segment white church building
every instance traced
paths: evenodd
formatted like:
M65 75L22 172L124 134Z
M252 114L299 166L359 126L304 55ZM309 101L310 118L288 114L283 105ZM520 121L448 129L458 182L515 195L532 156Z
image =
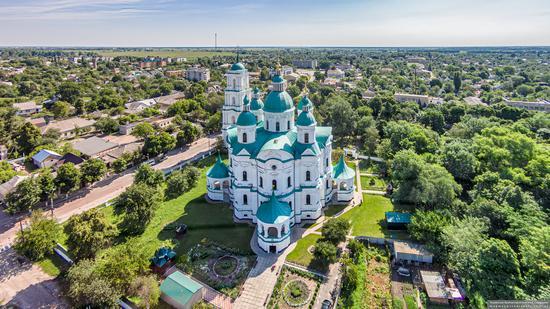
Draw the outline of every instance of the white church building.
M323 208L332 202L350 202L354 196L354 185L355 171L346 165L343 156L333 168L331 163L332 141L332 128L318 126L312 112L314 104L305 96L301 99L296 108L292 99L286 91L287 83L278 73L272 78L272 89L262 101L259 89L250 90L248 72L240 62L232 65L227 74L227 85L223 110L223 137L228 150L229 164L225 165L219 156L215 164L207 173L208 199L215 201L225 201L230 203L234 210L234 218L241 220L250 220L257 225L258 244L266 252L278 253L289 245L292 226L306 220L315 220L323 214Z

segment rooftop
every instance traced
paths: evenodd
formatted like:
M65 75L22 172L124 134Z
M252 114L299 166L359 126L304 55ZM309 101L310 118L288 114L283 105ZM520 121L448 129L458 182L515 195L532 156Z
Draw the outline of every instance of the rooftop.
M73 144L73 148L83 154L91 157L97 154L116 147L118 146L118 144L112 143L104 140L104 139L94 136L87 139L79 141Z
M89 120L84 118L76 117L54 122L51 122L45 126L41 127L41 132L44 133L50 129L55 129L60 131L61 133L73 130L76 128L84 128L89 127L95 124L95 120Z
M40 106L42 105L38 105L33 101L26 101L28 102L14 103L13 106L14 108L21 111L24 110L34 109L42 107Z
M423 245L415 243L402 241L394 241L393 246L394 244L394 251L399 253L403 253L417 255L422 255L433 256L433 254L429 251Z
M179 271L176 271L168 276L162 283L160 287L161 292L180 304L185 305L189 302L194 294L198 291L204 287L201 284Z

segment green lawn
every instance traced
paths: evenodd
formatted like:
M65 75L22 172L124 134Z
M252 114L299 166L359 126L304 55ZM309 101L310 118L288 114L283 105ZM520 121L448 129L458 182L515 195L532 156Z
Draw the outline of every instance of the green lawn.
M58 256L54 253L47 258L42 260L36 263L40 266L44 272L51 276L56 277L60 274L62 269L67 268L68 268L68 265Z
M363 190L370 190L385 191L386 189L386 185L385 181L381 178L380 177L366 176L361 176L361 186Z
M330 217L334 216L335 215L342 210L348 206L347 204L342 204L344 205L330 205L325 209L324 214L325 216Z
M313 256L308 250L309 247L315 244L315 242L322 236L315 234L310 234L305 237L300 239L297 243L296 247L287 255L286 260L307 267L312 267L315 265L311 265L313 260Z
M385 212L397 210L402 210L403 206L394 207L394 205L390 200L390 199L383 196L375 195L363 194L363 201L361 205L353 208L341 216L341 217L352 221L352 235L357 236L366 236L377 237L396 238L400 239L407 238L407 232L390 232L385 227Z
M206 171L213 163L215 158L211 157L198 163L202 175L195 188L175 199L163 202L157 210L152 220L143 234L131 239L132 243L142 249L148 256L152 256L159 247L168 245L174 248L178 256L186 253L194 245L203 239L207 239L239 250L246 253L251 253L250 242L254 228L247 224L237 224L233 222L233 212L226 204L208 204L203 197L206 192ZM101 209L114 224L119 223L121 218L115 215L112 207L105 207ZM188 227L188 232L179 239L175 239L175 227L184 222ZM56 264L47 260L39 263L44 268L53 273L52 266ZM119 243L129 241L124 239L117 239ZM61 244L66 237L64 234L60 242Z
M232 52L216 52L210 51L192 50L162 49L157 50L94 50L102 56L111 57L123 56L138 57L172 57L170 58L183 57L189 60L202 57L225 56L231 56L236 55Z

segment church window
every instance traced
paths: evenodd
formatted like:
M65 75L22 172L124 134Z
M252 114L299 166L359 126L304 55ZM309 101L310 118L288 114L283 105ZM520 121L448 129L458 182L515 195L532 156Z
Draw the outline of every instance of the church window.
M245 171L243 171L242 177L243 181L247 181L247 172Z
M304 141L305 143L309 143L309 135L310 134L306 133L304 135Z
M290 130L290 121L287 121L287 129Z
M236 87L236 79L233 79L232 84L233 82L233 88L235 91Z
M235 97L232 97L231 101L233 106L234 104L235 106L236 101Z
M291 187L292 183L291 185L291 177L288 177L287 180L287 186L290 187Z
M280 126L279 122L276 122L276 132L279 132L280 130Z
M306 171L306 181L311 181L311 172L310 171Z
M270 129L269 122L270 121L266 121L266 127L268 131Z
M245 193L243 196L243 205L248 205L248 197Z
M277 180L273 179L272 182L272 190L277 190Z
M328 190L329 186L329 182L327 178L326 183L326 187Z
M231 124L234 124L235 122L235 118L233 115L231 118Z
M260 177L260 183L259 185L262 189L263 187L263 177Z
M326 167L330 166L329 165L329 159L327 158L326 157L325 162Z
M247 134L245 133L242 134L242 139L243 143L247 143Z
M310 205L311 203L311 197L308 193L308 195L306 195L306 205Z

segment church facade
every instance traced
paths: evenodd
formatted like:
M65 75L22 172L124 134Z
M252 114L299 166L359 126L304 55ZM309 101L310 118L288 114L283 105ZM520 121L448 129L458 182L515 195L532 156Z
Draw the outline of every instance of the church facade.
M209 200L230 202L234 210L234 218L241 220L250 220L257 225L258 244L264 251L278 253L290 244L291 227L305 220L315 220L323 214L323 208L333 201L348 202L354 197L354 182L355 172L345 164L343 158L333 167L331 163L332 145L332 128L318 126L313 113L313 103L304 95L296 106L286 90L287 84L279 73L272 78L271 90L265 97L264 102L258 89L250 89L248 73L244 65L237 63L232 65L227 74L227 87L225 91L225 101L222 111L222 121L223 137L228 150L229 164L225 165L219 156L215 164L207 173L207 186Z

